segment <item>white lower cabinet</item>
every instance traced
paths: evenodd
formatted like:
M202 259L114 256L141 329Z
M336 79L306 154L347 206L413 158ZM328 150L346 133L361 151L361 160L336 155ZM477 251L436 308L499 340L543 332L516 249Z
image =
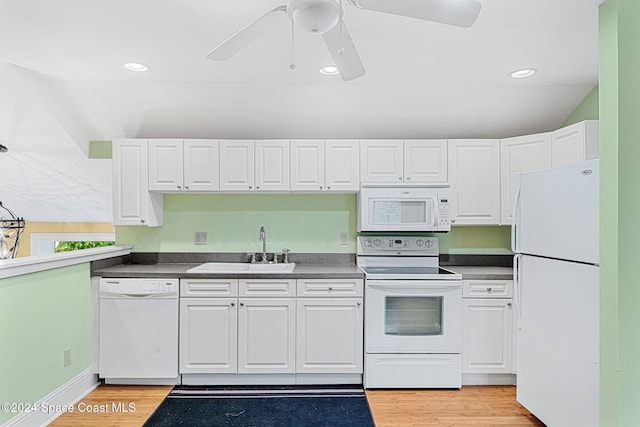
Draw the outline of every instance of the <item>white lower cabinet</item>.
M242 383L242 377L259 382L265 377L267 382L323 382L321 375L327 375L327 382L360 382L363 369L363 280L333 279L286 280L270 279L182 279L180 286L180 345L179 364L184 384Z
M463 384L512 384L516 378L512 375L513 349L513 328L512 281L494 281L490 280L468 281L464 280L463 285L463 347L462 352L463 374Z
M299 298L297 302L298 321L297 342L297 372L308 373L362 373L363 367L363 321L362 298Z
M273 298L240 298L238 310L238 373L295 373L295 306L296 302L294 298L283 299Z

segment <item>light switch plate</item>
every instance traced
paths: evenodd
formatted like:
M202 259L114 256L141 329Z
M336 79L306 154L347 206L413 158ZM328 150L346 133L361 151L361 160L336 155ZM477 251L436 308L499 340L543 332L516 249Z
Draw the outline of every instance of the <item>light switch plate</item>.
M208 237L208 233L206 232L197 232L197 230L194 234L194 244L197 245L207 245Z
M348 245L349 235L349 233L347 232L340 232L340 236L339 239L340 245Z

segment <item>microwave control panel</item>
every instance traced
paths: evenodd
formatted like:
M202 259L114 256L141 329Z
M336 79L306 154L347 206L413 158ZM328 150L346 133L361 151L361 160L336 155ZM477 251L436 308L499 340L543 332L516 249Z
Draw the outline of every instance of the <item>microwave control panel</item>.
M439 198L439 204L438 202L439 210L439 226L449 226L450 224L449 206L449 202L448 198Z

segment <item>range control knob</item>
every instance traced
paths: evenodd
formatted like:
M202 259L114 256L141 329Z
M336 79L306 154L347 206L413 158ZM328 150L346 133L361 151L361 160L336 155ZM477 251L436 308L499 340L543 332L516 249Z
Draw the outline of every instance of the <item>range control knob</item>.
M364 246L367 247L371 247L372 245L371 240L365 240L364 242Z
M373 242L374 246L379 247L381 244L382 243L380 239L375 239Z
M433 241L429 240L428 239L425 243L425 244L427 248L431 248L433 245Z
M422 239L418 239L416 242L416 244L418 247L422 247L425 243Z

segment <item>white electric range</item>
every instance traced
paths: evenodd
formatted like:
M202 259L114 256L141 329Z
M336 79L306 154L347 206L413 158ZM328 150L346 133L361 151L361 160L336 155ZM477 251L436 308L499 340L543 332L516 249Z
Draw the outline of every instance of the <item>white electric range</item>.
M461 388L462 308L462 276L439 266L438 237L398 236L358 236L357 241L357 263L365 274L365 361L364 384L366 388Z

